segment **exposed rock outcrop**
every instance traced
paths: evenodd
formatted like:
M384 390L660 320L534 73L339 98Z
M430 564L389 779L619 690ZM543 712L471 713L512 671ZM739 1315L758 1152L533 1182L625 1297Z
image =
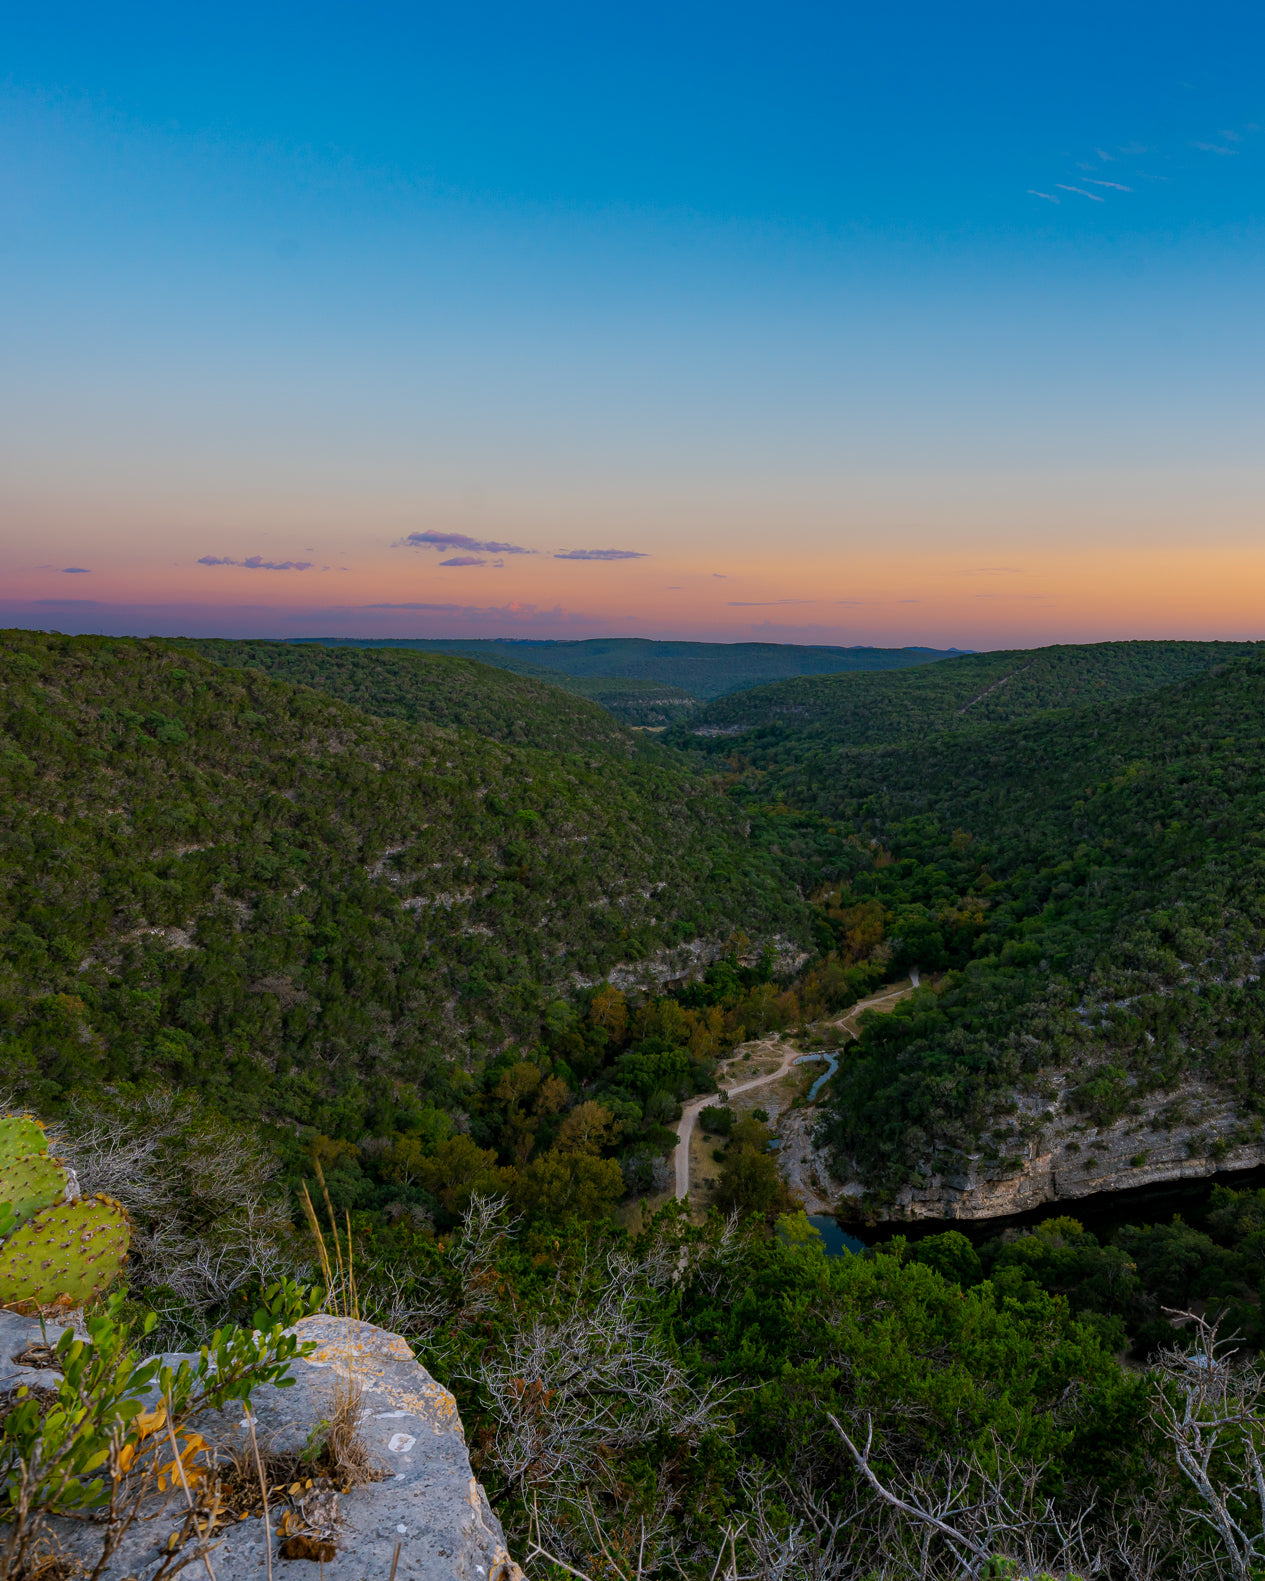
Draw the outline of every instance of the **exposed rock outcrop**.
M356 1378L363 1388L359 1430L368 1455L386 1475L338 1497L333 1532L334 1556L323 1560L326 1581L387 1581L397 1541L401 1548L396 1575L399 1581L522 1581L522 1573L507 1552L502 1529L472 1471L455 1399L417 1363L402 1337L365 1323L322 1316L303 1320L295 1330L318 1349L292 1366L295 1385L257 1391L252 1407L258 1439L281 1450L302 1447L314 1425L329 1417L337 1375ZM178 1500L159 1515L132 1528L102 1575L106 1581L132 1576L142 1581L158 1567L158 1551L179 1519ZM252 1517L229 1527L211 1557L217 1581L258 1581L266 1569L264 1521ZM15 1364L13 1359L41 1337L37 1322L0 1312L0 1393L20 1382L49 1386L57 1377ZM196 1426L216 1452L244 1440L241 1408L200 1418ZM67 1551L88 1557L94 1546L93 1528L78 1522L58 1522L57 1537ZM315 1562L278 1557L278 1519L272 1522L273 1568L278 1577L318 1575ZM201 1563L189 1575L204 1574Z

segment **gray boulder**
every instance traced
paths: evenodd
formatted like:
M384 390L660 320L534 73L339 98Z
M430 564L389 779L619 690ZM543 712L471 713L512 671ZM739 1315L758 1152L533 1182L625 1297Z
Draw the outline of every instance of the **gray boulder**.
M502 1528L472 1470L455 1399L417 1362L404 1338L366 1323L320 1315L300 1321L295 1331L318 1348L292 1366L293 1387L260 1389L251 1403L258 1442L282 1450L301 1448L314 1426L331 1416L335 1384L340 1374L361 1384L360 1435L370 1459L384 1476L324 1502L316 1522L331 1536L335 1553L320 1564L325 1581L388 1581L397 1542L400 1546L396 1581L523 1581L522 1572L507 1553ZM179 1496L154 1519L136 1523L116 1551L101 1581L145 1580L158 1568L169 1533L182 1523ZM228 1527L209 1557L217 1581L257 1581L267 1570L265 1521L251 1517ZM57 1377L13 1361L41 1337L37 1322L0 1312L0 1397L20 1382L48 1385ZM202 1416L195 1426L221 1456L249 1441L245 1417L238 1409ZM272 1510L272 1568L277 1580L318 1576L318 1560L280 1557L282 1508ZM92 1527L79 1522L57 1521L56 1538L67 1551L95 1563ZM184 1575L210 1581L201 1561ZM50 1342L62 1331L49 1325Z

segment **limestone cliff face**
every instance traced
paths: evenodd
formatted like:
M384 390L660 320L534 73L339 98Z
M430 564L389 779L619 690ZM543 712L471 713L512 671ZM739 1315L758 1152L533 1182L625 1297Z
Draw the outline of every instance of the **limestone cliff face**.
M317 1342L314 1353L293 1365L294 1387L258 1391L251 1405L259 1441L282 1450L302 1447L314 1426L328 1416L337 1375L354 1377L363 1387L359 1434L382 1477L326 1504L319 1517L333 1543L334 1557L323 1562L325 1581L387 1580L397 1542L400 1546L396 1581L523 1581L522 1572L508 1555L501 1527L472 1471L455 1399L417 1363L403 1338L366 1323L321 1316L297 1324L301 1339ZM133 1527L102 1574L103 1581L145 1580L161 1564L159 1549L181 1522L177 1499ZM263 1581L268 1566L264 1520L246 1519L226 1528L212 1558L217 1581ZM41 1337L38 1324L0 1311L0 1394L20 1382L55 1386L58 1377L18 1365L13 1359ZM223 1415L208 1413L195 1425L220 1456L243 1438L241 1407ZM93 1564L101 1544L91 1524L58 1521L55 1537L63 1548ZM317 1563L278 1557L283 1510L276 1508L271 1521L272 1569L280 1575L317 1576ZM188 1575L204 1574L201 1563Z
M1070 1107L1066 1095L1074 1078L1062 1075L1053 1082L1054 1100L1022 1098L1008 1135L995 1137L993 1157L980 1152L963 1160L959 1173L932 1174L899 1190L894 1204L883 1207L883 1219L985 1219L1019 1213L1050 1203L1075 1200L1100 1193L1157 1185L1265 1164L1265 1139L1225 1094L1197 1081L1138 1101L1114 1123L1100 1127ZM857 1216L865 1191L862 1181L844 1181L835 1205L842 1216Z
M821 1113L817 1108L791 1109L778 1119L781 1171L809 1212L833 1212L848 1220L985 1220L1109 1192L1146 1187L1265 1165L1265 1142L1258 1120L1242 1113L1224 1093L1198 1081L1136 1101L1125 1115L1101 1128L1072 1107L1067 1097L1079 1074L1065 1073L1053 1078L1042 1098L1016 1094L1016 1116L990 1138L992 1148L963 1158L956 1173L927 1173L919 1182L901 1187L894 1200L875 1205L859 1175L836 1177L833 1160L812 1141Z

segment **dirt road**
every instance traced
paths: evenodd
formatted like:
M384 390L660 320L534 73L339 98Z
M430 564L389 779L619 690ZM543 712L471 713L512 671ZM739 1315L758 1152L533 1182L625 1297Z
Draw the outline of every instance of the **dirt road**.
M716 1094L694 1098L684 1107L682 1115L676 1126L678 1141L675 1151L675 1196L684 1200L689 1195L689 1166L691 1137L698 1115L703 1108L720 1103ZM855 1038L858 1034L855 1019L862 1011L890 1007L913 991L914 984L892 989L859 1002L833 1024L846 1030ZM726 1088L730 1098L782 1079L805 1051L788 1047L780 1066L773 1071Z

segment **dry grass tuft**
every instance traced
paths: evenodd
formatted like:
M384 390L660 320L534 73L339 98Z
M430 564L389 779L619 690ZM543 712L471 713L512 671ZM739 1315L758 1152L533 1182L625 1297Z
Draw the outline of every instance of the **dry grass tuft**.
M344 1491L384 1477L386 1472L373 1461L360 1433L359 1424L363 1391L360 1381L354 1377L340 1374L335 1379L333 1408L326 1435L322 1461L329 1474Z
M54 1546L51 1539L45 1537L39 1539L34 1546L23 1569L19 1573L15 1581L75 1581L88 1574L87 1567L78 1559L62 1552Z
M335 1559L337 1550L333 1542L304 1534L300 1534L284 1539L278 1552L281 1558L289 1560L301 1559L323 1563L331 1562Z

